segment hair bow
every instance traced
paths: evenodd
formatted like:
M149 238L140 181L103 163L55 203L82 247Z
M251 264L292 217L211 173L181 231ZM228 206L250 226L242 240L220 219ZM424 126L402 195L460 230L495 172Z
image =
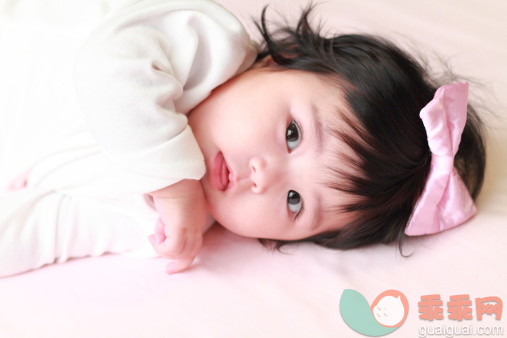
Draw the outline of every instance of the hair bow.
M431 168L424 189L415 206L405 230L406 235L412 236L437 233L461 224L476 214L476 208L470 195L459 174L454 167L454 156L458 150L467 115L468 91L468 82L459 82L440 87L436 92L433 99L422 109L419 115L423 122L426 130L431 156Z

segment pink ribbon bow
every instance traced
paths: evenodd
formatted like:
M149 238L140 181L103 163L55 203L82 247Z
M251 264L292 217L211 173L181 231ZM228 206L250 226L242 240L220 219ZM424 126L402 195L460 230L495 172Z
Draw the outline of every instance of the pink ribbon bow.
M454 167L454 158L459 146L467 115L468 89L468 83L460 82L442 86L437 90L433 99L421 110L420 115L426 130L430 150L432 154L430 172L424 189L415 206L405 231L406 235L412 236L437 233L461 224L476 214L476 208L470 195L459 174Z

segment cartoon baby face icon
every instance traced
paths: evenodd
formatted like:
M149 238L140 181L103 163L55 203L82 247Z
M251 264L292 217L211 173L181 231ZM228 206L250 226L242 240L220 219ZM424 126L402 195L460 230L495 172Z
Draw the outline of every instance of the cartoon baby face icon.
M378 295L377 297L370 307L373 315L376 321L383 326L388 327L399 327L404 321L408 313L408 301L405 295L396 290L387 290Z

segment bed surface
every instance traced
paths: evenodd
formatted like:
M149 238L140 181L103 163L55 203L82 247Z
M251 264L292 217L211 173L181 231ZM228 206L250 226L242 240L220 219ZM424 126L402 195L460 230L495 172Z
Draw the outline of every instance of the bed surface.
M416 337L422 327L448 326L501 327L507 331L506 313L499 321L488 315L478 321L474 305L471 320L455 321L449 319L444 305L444 320L428 321L419 319L418 303L423 295L439 294L445 304L454 295L467 294L472 302L477 298L495 296L507 303L507 60L507 2L499 0L485 2L473 1L370 1L335 0L322 3L316 10L326 29L344 32L367 32L389 37L405 45L435 51L451 64L454 71L483 84L480 94L489 109L497 115L488 114L489 127L487 172L484 188L477 202L478 214L466 224L437 235L410 239L404 248L404 254L413 254L408 258L401 257L395 245L380 245L348 251L336 251L306 244L284 248L284 253L270 252L253 239L242 238L216 226L207 233L198 263L187 272L169 276L164 273L165 260L112 255L72 260L64 264L48 266L36 271L0 280L0 337L323 337L362 337L348 327L340 315L340 297L345 289L358 290L370 303L384 290L393 289L401 291L408 298L409 310L405 323L388 337ZM251 30L250 15L257 17L267 0L244 1L220 0L223 5L237 15ZM275 8L292 17L308 1L274 0L267 18L276 16ZM478 92L480 86L471 83L471 92Z

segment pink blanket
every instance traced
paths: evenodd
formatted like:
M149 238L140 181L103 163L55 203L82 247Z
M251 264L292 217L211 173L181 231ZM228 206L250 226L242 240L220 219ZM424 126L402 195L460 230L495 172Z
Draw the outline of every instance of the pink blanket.
M480 330L502 328L505 336L507 328L505 312L498 321L494 313L479 315L478 298L497 297L507 304L507 167L507 62L507 26L504 21L507 5L503 0L466 2L429 0L409 1L394 0L389 2L340 0L323 3L316 10L328 30L371 32L392 38L404 45L441 53L457 73L469 76L487 85L483 100L499 117L487 116L491 126L488 147L487 175L484 188L477 203L478 215L466 224L437 235L410 239L403 251L409 258L400 257L395 245L380 245L349 251L335 251L308 244L287 247L283 253L270 252L253 239L242 238L216 226L208 232L198 263L188 272L169 276L164 273L165 261L161 259L145 259L116 255L73 260L28 273L0 280L0 337L334 337L363 337L348 326L340 314L340 300L345 289L361 292L370 305L382 291L393 289L400 291L407 297L409 308L405 323L388 337L417 337L439 329L444 333L452 327L462 331L467 327L478 335ZM246 1L220 0L223 5L231 10L253 31L249 16L258 17L265 0ZM438 295L442 303L443 319L421 319L423 309L418 303L428 295ZM307 0L285 1L273 1L267 18L275 19L275 10L294 16ZM451 297L462 295L470 301L471 319L453 319ZM472 83L471 91L476 92L479 87Z

